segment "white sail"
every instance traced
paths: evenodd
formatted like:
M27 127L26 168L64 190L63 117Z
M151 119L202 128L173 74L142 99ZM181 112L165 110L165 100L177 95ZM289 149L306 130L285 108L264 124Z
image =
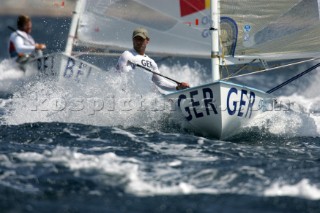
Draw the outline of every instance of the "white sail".
M84 0L85 5L80 16L77 34L78 44L87 46L111 49L126 49L132 47L131 34L134 28L138 26L144 26L149 30L151 39L148 49L149 53L203 57L210 58L210 1L206 0L92 0ZM269 54L281 55L281 58L288 58L292 55L301 55L301 58L313 56L319 53L320 40L318 36L320 32L319 9L319 0L224 0L220 2L221 12L221 21L220 40L224 47L222 54L250 58L261 57L274 58Z
M78 38L81 43L87 45L91 45L97 47L108 47L112 49L124 49L132 47L131 33L138 26L143 26L148 29L151 39L150 45L148 47L148 52L163 54L193 56L209 56L210 46L210 38L204 39L201 34L201 30L190 27L188 23L180 17L180 6L179 1L159 1L153 0L147 1L125 0L111 1L87 0L83 13L80 18L78 29Z

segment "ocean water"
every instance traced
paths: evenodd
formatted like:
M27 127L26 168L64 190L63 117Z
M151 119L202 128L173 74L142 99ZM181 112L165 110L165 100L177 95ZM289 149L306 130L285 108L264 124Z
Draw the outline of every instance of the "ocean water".
M320 136L319 98L318 96L320 75L317 70L277 93L279 100L290 104L290 110L275 110L264 113L243 129L238 135L224 141L203 137L188 129L187 123L168 108L158 93L151 91L146 94L142 107L140 102L127 105L126 99L135 95L134 90L123 91L117 77L99 79L95 82L77 85L71 84L62 84L51 79L41 79L26 82L23 74L2 54L0 65L0 89L3 94L0 103L0 212L183 212L187 213L204 212L264 212L310 212L315 213L320 212ZM188 81L194 86L208 81L210 64L207 60L181 59L172 58L158 62L162 73L180 80ZM34 19L34 25L41 30L33 32L37 39L49 44L48 52L63 50L70 19L38 17ZM278 75L264 75L259 77L248 77L243 80L256 87L263 82L265 87L271 89L286 78ZM102 67L111 73L117 58L85 58L89 61ZM3 18L1 24L2 29L15 18L9 16ZM112 102L114 96L119 98L120 102ZM134 81L127 88L138 86ZM48 30L58 32L57 34L47 33ZM52 24L54 28L48 28L48 23Z

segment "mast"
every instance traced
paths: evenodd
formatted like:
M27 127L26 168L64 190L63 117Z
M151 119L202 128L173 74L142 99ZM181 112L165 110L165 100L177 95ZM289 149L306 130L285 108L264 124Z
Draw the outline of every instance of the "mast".
M76 6L74 11L73 12L72 20L69 32L66 46L65 53L66 54L71 56L73 44L76 34L78 24L80 15L80 13L85 2L84 0L77 0Z
M221 80L220 79L220 67L219 48L219 35L220 21L219 23L220 9L219 0L211 0L210 4L211 14L211 24L210 28L211 34L211 64L213 81Z

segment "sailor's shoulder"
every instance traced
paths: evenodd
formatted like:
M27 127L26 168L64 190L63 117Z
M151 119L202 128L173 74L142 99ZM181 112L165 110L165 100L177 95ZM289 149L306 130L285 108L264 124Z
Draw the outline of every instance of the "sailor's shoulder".
M16 30L16 32L14 33L21 35L19 36L28 37L28 34L25 32L20 30Z
M135 56L134 52L131 51L131 50L127 50L123 52L122 55L124 57L134 57Z
M130 51L127 50L123 52L120 56L120 58L124 59L128 59L132 57L132 55Z
M10 40L18 38L20 38L23 39L20 37L27 38L27 33L23 31L17 30L14 32L12 32L10 36Z
M12 32L10 35L10 40L11 40L17 37L19 35L15 32Z

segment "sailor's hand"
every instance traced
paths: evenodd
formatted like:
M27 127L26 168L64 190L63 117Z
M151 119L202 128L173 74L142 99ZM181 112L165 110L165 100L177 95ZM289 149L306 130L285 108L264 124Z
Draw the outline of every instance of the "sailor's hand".
M176 88L178 90L185 89L190 87L188 83L184 82L182 82L178 84Z
M23 53L18 53L18 58L26 57L29 56Z
M38 50L42 50L46 48L46 45L44 44L40 44L36 43L35 45L35 49Z

